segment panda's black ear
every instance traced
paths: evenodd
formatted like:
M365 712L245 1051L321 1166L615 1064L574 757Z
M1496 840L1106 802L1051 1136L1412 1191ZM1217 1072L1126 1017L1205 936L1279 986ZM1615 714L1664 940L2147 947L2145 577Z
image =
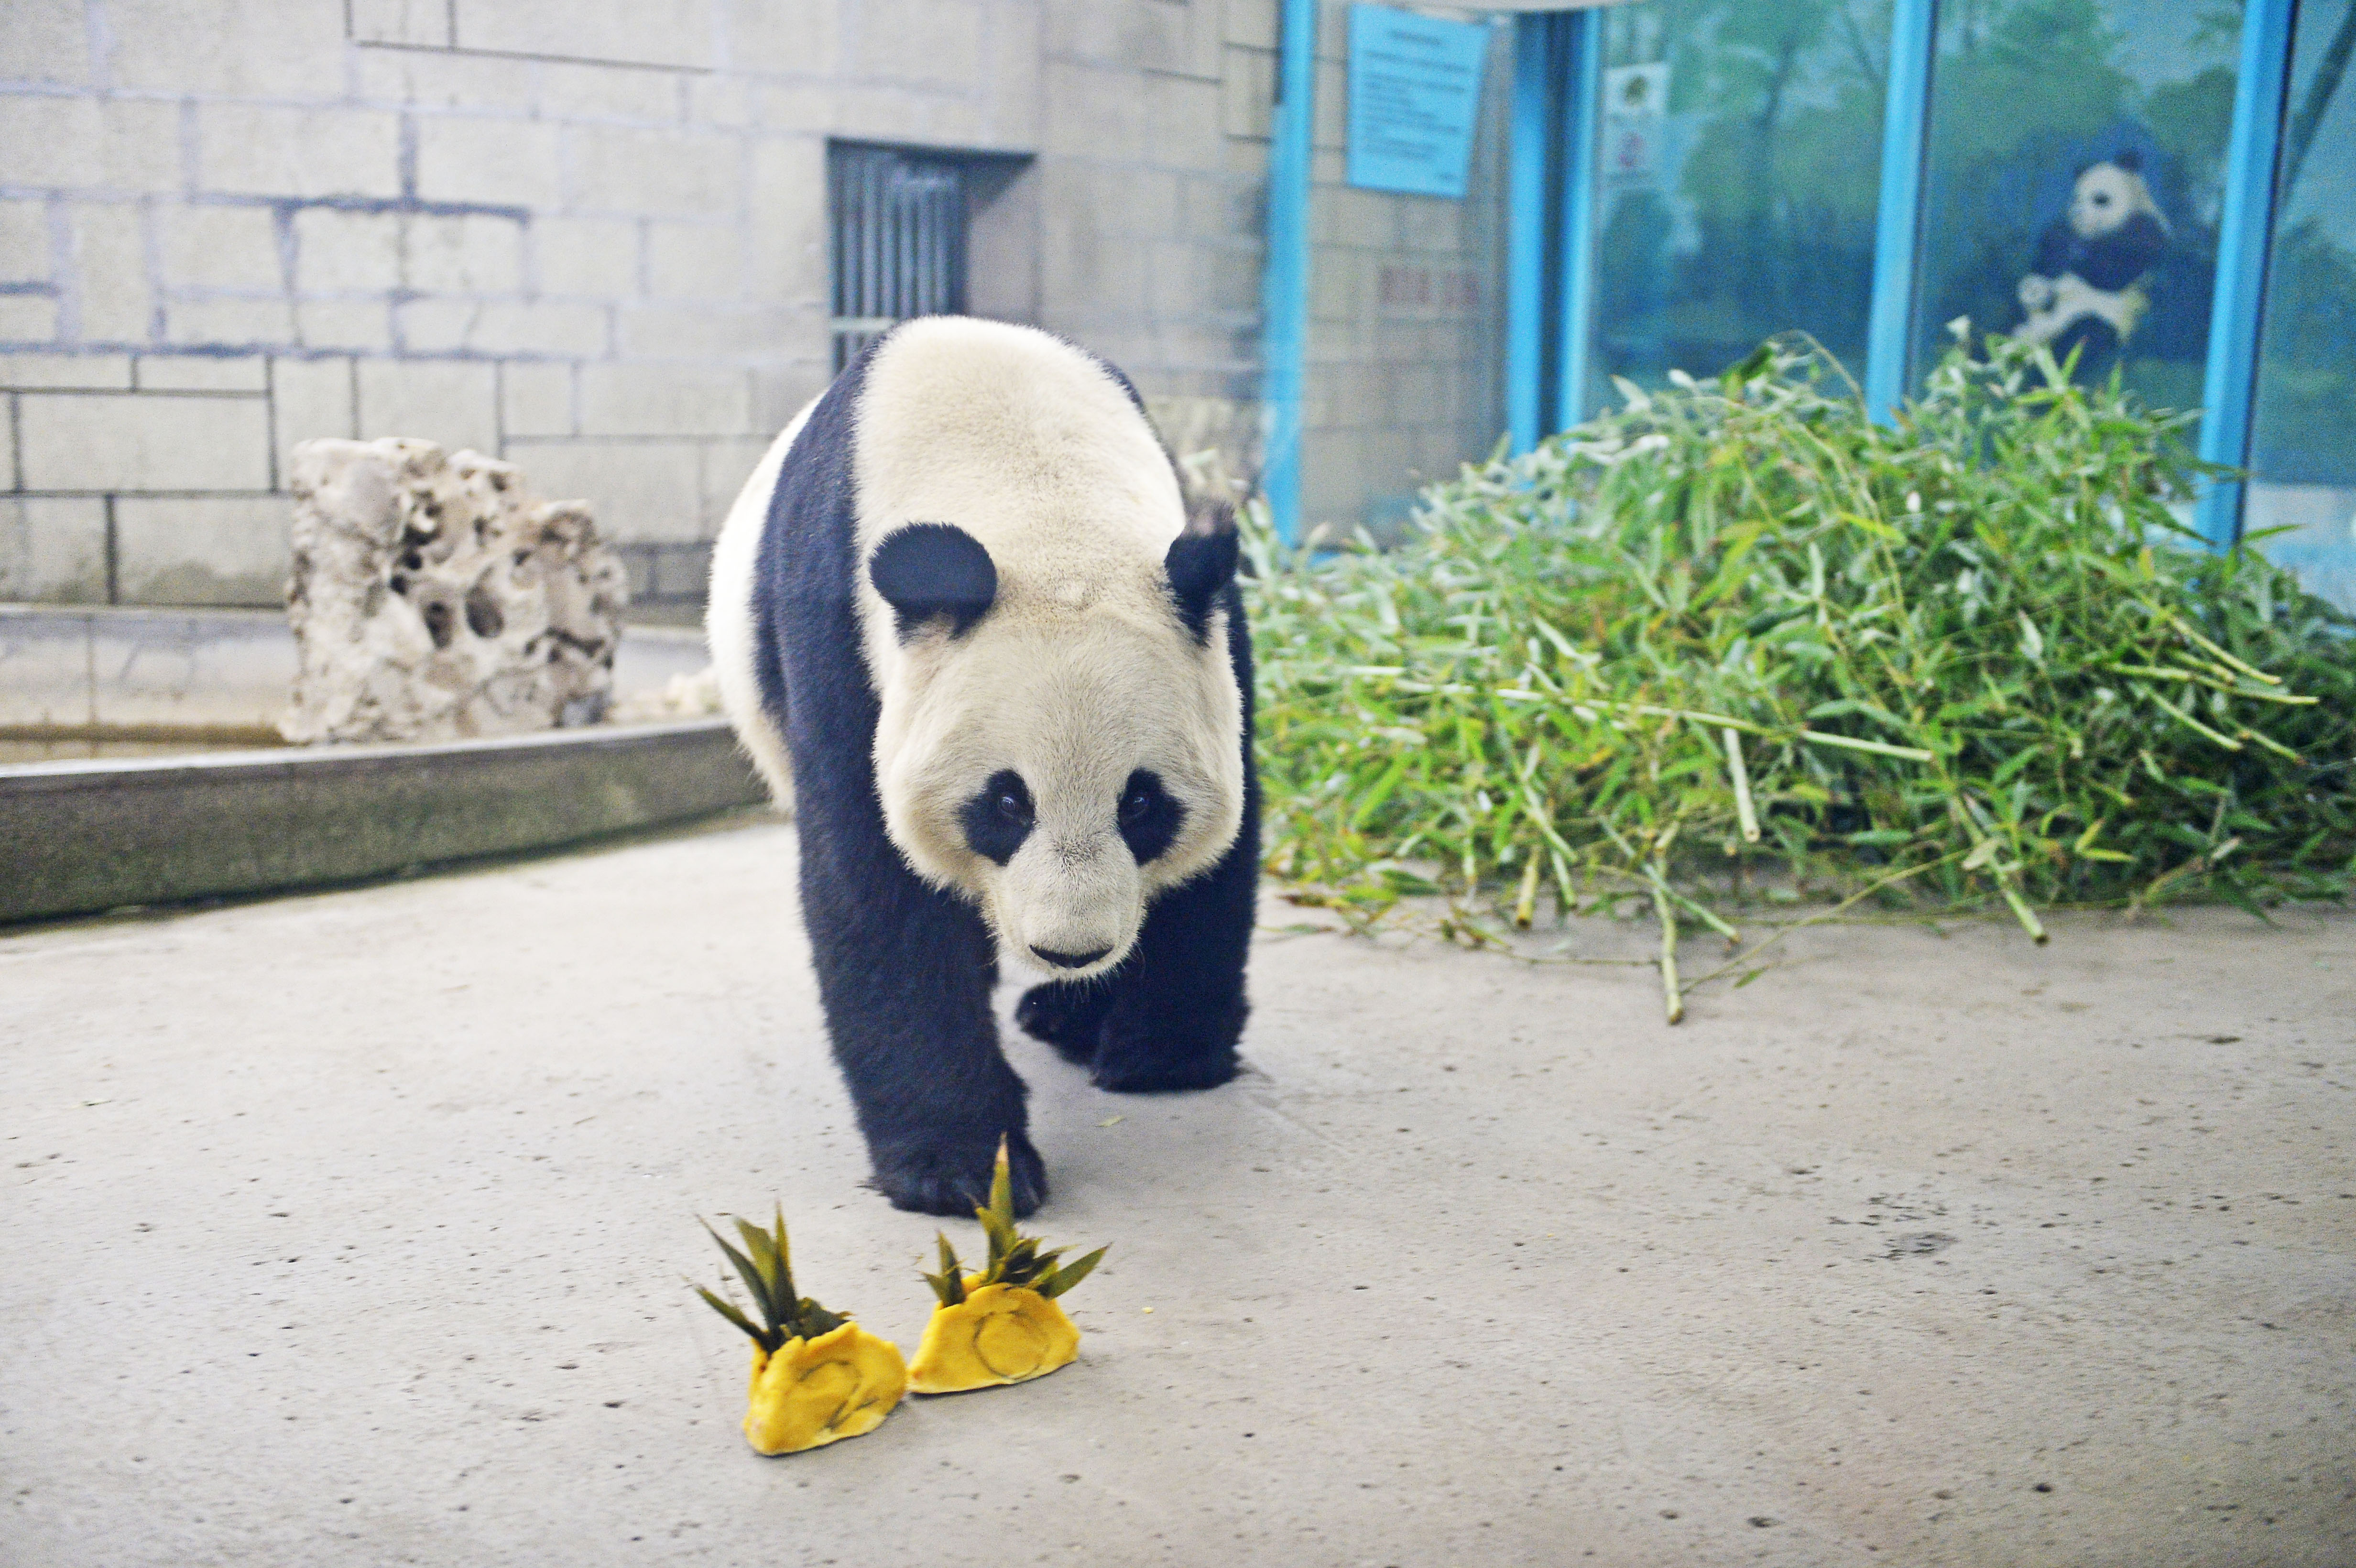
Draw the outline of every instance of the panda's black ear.
M1173 540L1165 556L1165 570L1170 591L1183 623L1199 644L1206 638L1209 618L1220 594L1235 581L1240 549L1233 513L1225 506L1214 506L1190 517L1186 528Z
M2121 152L2110 161L2124 171L2133 174L2140 174L2142 167L2142 160L2139 152L2134 149L2127 149Z
M878 593L894 608L897 632L903 641L914 635L924 624L941 615L950 618L952 636L964 634L990 609L997 591L997 571L985 548L970 535L951 524L926 522L902 527L884 539L872 555L867 571Z

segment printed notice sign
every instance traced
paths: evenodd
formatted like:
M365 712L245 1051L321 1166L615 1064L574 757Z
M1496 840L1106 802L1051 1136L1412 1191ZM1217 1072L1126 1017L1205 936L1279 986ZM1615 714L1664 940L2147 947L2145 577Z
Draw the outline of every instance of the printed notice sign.
M1355 5L1350 8L1348 36L1347 181L1358 187L1461 198L1466 194L1472 134L1491 31L1484 26L1436 19L1381 5Z

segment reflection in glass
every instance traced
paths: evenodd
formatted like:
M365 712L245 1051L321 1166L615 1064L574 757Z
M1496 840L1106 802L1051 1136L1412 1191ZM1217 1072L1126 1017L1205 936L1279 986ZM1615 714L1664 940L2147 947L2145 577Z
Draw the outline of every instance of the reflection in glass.
M1882 108L1888 63L1890 0L1656 0L1608 12L1591 385L1584 395L1589 410L1611 401L1610 376L1658 386L1672 368L1706 375L1742 357L1772 334L1795 329L1811 333L1861 378L1870 289Z
M2262 542L2268 555L2298 571L2306 587L2356 611L2356 110L2341 85L2356 41L2356 5L2350 0L2302 0L2297 10L2276 188L2275 229L2262 320L2244 533L2284 527L2296 530Z
M1948 0L1941 5L1925 166L1922 258L1914 334L1914 372L1918 380L1946 343L1945 323L1968 316L1977 333L2008 332L2050 344L2061 357L2073 354L2082 381L2121 371L2126 383L2158 406L2191 409L2201 402L2242 15L2240 0Z

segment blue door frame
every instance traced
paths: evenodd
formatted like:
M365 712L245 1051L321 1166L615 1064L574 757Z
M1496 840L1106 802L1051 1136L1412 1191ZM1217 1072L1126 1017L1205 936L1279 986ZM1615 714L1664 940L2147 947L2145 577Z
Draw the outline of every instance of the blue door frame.
M1505 273L1505 411L1512 449L1518 453L1583 418L1592 333L1597 172L1604 40L1601 12L1584 7L1515 16ZM2245 464L2296 0L2245 0L2198 452L2203 460L2236 469ZM1263 340L1265 458L1261 485L1282 539L1299 537L1301 426L1310 274L1309 216L1318 0L1280 0L1279 69L1271 137ZM1876 419L1891 419L1912 382L1924 158L1937 34L1938 0L1894 0L1865 383L1868 409ZM2244 485L2230 480L2208 486L2198 504L2198 528L2212 545L2227 548L2238 539Z
M1865 393L1869 414L1887 423L1908 389L1921 229L1922 177L1926 147L1931 81L1936 48L1936 0L1894 0L1877 215L1872 293L1869 321Z
M1584 414L1592 305L1596 169L1599 154L1603 43L1601 14L1586 9L1520 15L1513 19L1515 48L1508 187L1505 359L1506 417L1512 451L1526 453L1542 436L1575 424Z
M1301 430L1310 281L1310 204L1312 169L1318 0L1281 0L1275 97L1272 110L1268 192L1267 251L1263 275L1262 493L1280 539L1290 545L1300 538Z
M2263 299L2270 246L2296 0L2245 0L2235 102L2228 144L2216 283L2209 343L2198 453L2201 460L2238 469L2247 463ZM2209 485L2196 508L2196 527L2212 547L2226 548L2239 540L2244 485L2236 479Z

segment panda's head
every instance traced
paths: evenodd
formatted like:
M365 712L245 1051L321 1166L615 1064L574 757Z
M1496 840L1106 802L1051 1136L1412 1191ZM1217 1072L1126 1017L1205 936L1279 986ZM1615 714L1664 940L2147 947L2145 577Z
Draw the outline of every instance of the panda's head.
M1244 806L1240 698L1227 645L1226 606L1238 549L1231 518L1192 524L1158 560L1134 552L1060 573L1054 547L1023 550L1022 571L1004 571L975 535L949 521L905 524L884 538L867 559L867 581L889 608L892 677L882 682L875 750L878 787L889 834L920 875L977 901L1006 952L1055 979L1086 979L1116 966L1135 944L1149 901L1162 890L1208 869L1235 840Z
M2139 212L2160 218L2141 172L2141 159L2131 150L2112 158L2087 165L2076 176L2068 217L2072 230L2082 240L2094 240L2116 230Z

